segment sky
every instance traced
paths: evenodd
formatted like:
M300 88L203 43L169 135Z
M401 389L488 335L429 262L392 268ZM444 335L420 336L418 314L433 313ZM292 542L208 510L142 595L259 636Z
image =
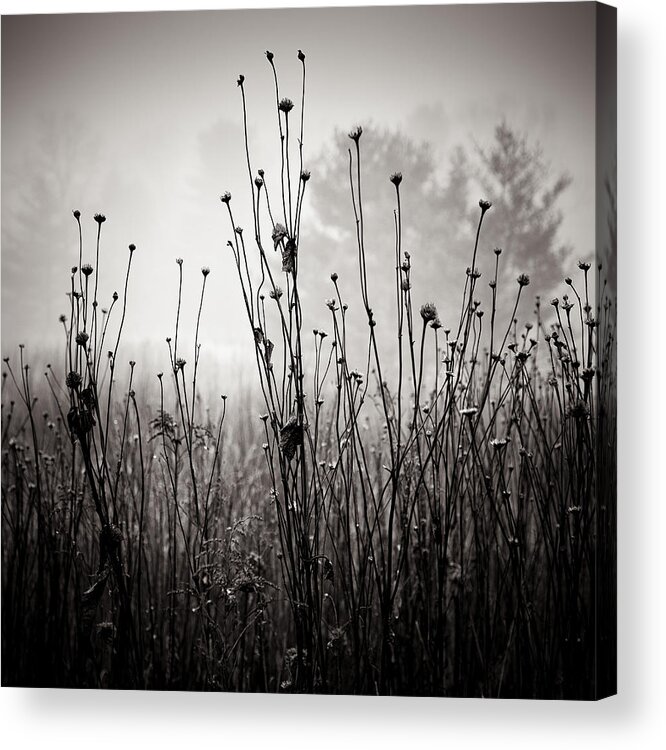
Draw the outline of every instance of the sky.
M263 51L274 51L283 93L297 101L300 91L299 48L308 55L304 151L315 192L317 164L308 162L330 143L335 130L369 122L401 130L417 141L428 141L443 164L457 143L489 144L496 123L503 118L541 144L555 172L568 171L573 181L562 200L562 240L571 244L578 256L590 256L594 247L595 105L594 3L129 13L2 17L2 355L19 342L47 348L59 335L58 315L68 309L69 268L78 262L78 237L71 210L82 211L85 259L94 262L94 212L105 213L100 260L102 295L123 287L128 243L135 243L126 329L128 347L145 347L173 333L178 286L176 257L184 258L184 325L192 330L204 264L211 268L201 337L214 357L235 357L248 343L235 311L240 299L231 259L225 247L229 232L218 196L226 190L247 198L238 75L245 75L249 131L254 164L274 173L276 139L272 76Z

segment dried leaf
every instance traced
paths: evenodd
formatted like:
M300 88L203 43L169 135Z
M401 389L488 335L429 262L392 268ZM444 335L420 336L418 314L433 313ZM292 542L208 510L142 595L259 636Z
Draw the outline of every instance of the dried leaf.
M292 416L282 428L280 432L280 448L285 457L290 460L294 457L297 447L302 444L303 438L303 426L299 424L296 416Z

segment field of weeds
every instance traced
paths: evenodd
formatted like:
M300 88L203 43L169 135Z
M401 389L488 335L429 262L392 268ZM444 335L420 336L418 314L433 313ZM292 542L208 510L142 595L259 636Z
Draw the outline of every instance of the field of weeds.
M580 261L554 300L533 299L525 273L503 289L502 254L482 226L492 202L480 200L476 235L470 237L469 266L460 281L457 319L441 321L435 303L421 299L411 277L420 253L403 249L402 174L387 174L395 194L394 245L386 262L394 268L394 320L376 319L368 283L361 126L349 132L349 203L357 244L339 251L356 253L357 279L331 277L327 330L313 329L302 313L298 266L308 263L308 247L301 248L301 221L310 174L303 165L306 56L299 51L303 87L298 103L282 97L272 54L266 53L274 83L280 171L273 176L253 167L244 80L238 79L250 196L252 225L238 226L231 192L220 196L243 301L239 315L256 362L257 407L231 411L234 394L213 394L201 388L199 324L205 308L208 268L203 268L193 348L184 349L180 319L185 263L177 259L178 302L168 346L170 369L157 375L158 391L134 381L135 364L119 357L135 248L129 244L125 282L111 300L98 299L99 267L103 266L105 217L74 214L72 236L79 258L68 277L70 309L61 319L62 357L34 370L23 348L5 358L2 387L2 685L114 688L592 699L613 690L615 670L615 303L600 264ZM348 347L350 306L363 312L366 348L361 360ZM493 274L479 272L481 254L492 258ZM477 299L482 284L492 292L487 310ZM377 342L379 327L393 342L390 353Z

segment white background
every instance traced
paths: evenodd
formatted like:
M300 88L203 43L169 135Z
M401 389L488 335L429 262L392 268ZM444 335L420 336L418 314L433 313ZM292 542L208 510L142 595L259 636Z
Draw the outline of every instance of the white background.
M445 747L484 748L666 748L665 571L662 541L666 532L666 466L664 400L666 374L664 329L666 192L662 188L665 169L666 4L657 0L619 0L618 60L619 206L619 497L619 696L599 703L349 698L199 694L151 694L81 691L48 691L1 689L0 694L0 731L4 747L128 748L152 745L156 748L242 747L337 748ZM90 2L0 2L1 13L91 11ZM187 9L183 2L115 1L94 3L99 11ZM200 0L191 8L252 7L280 7L280 2L208 2ZM319 4L291 0L291 6Z

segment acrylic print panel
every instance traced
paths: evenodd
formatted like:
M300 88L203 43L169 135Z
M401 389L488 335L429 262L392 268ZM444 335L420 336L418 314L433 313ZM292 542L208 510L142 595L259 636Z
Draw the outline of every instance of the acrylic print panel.
M615 9L595 3L540 4L14 16L2 20L2 683L6 686L591 699L615 692Z

